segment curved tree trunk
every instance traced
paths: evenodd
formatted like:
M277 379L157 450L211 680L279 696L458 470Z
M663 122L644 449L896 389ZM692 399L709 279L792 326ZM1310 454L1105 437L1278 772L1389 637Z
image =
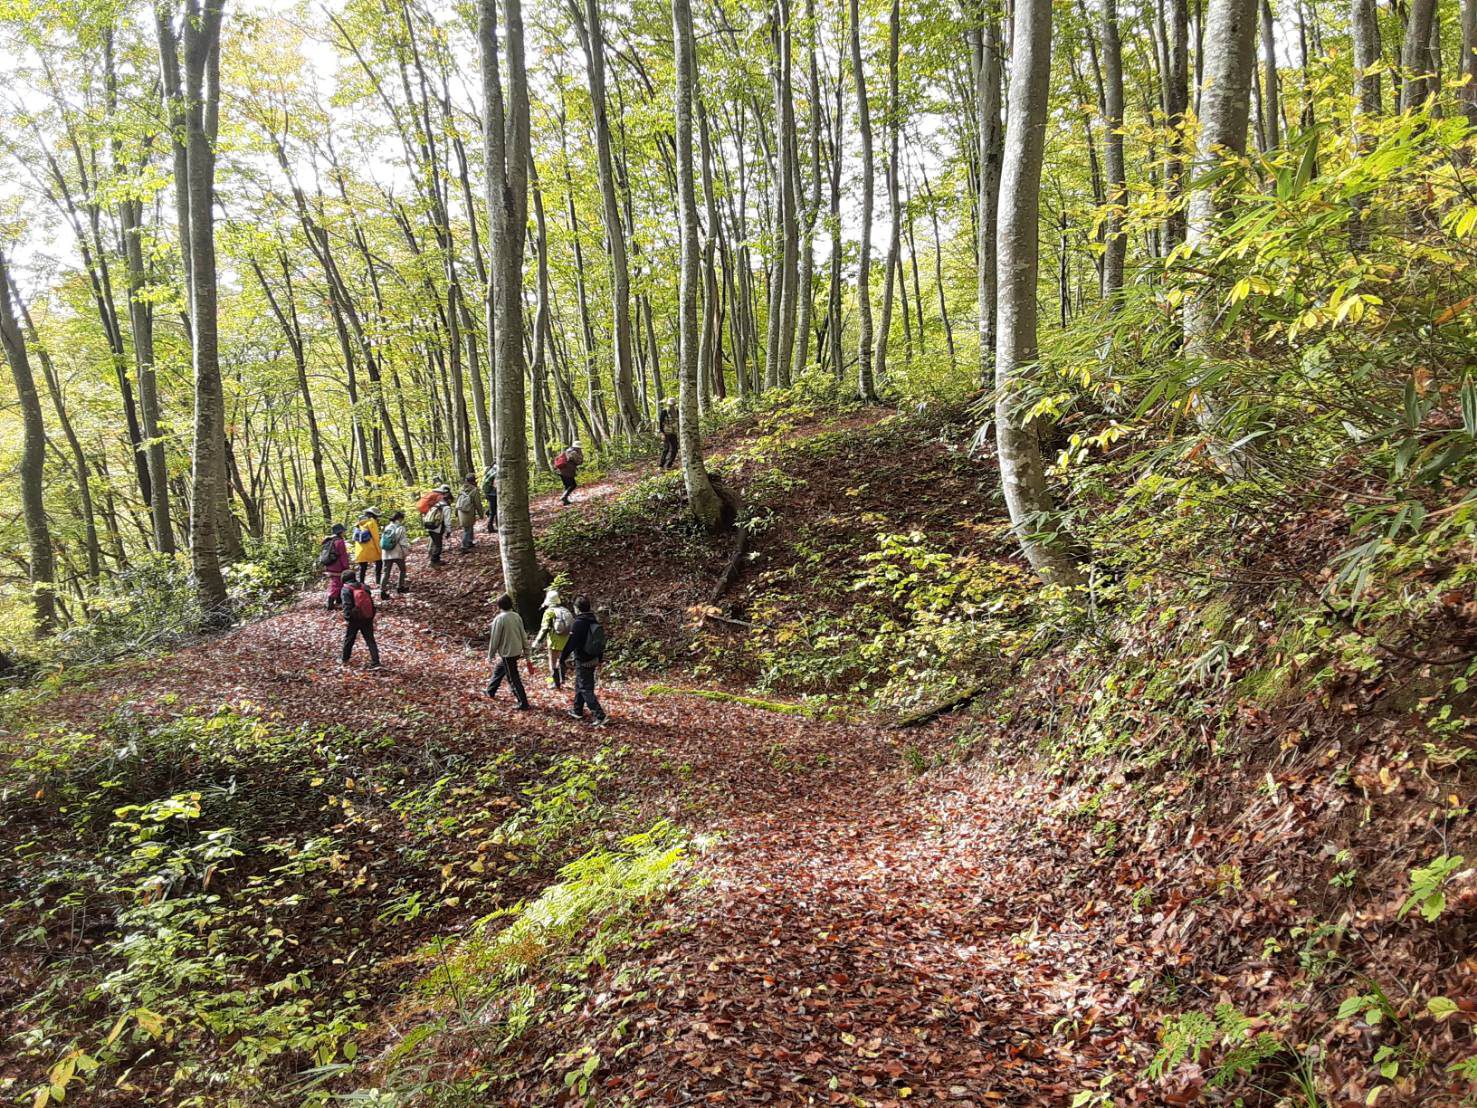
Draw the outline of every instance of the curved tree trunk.
M683 474L691 512L709 531L717 528L721 518L721 505L705 469L702 453L696 396L699 365L698 302L700 279L700 249L693 166L693 89L696 82L696 56L689 0L672 0L675 65L676 166L681 234L681 252L679 302L679 442Z
M998 261L999 327L996 350L996 393L995 420L1002 487L1014 532L1028 560L1045 582L1075 585L1082 579L1062 534L1051 531L1054 506L1047 485L1035 424L1020 419L1016 379L1037 360L1037 284L1039 272L1039 201L1051 63L1051 0L1016 0L1003 172L1000 188Z
M54 588L55 576L54 553L45 510L44 463L46 440L41 407L24 340L11 304L11 285L7 260L0 252L0 337L14 382L23 422L23 439L20 469L21 497L29 549L29 572L37 629L43 633L52 629L56 619ZM163 496L164 490L157 490L156 495Z

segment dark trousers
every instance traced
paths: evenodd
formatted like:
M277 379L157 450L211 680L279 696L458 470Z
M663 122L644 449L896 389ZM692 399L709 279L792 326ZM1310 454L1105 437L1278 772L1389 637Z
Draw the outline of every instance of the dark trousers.
M569 497L576 488L576 481L574 476L561 473L560 476L564 489L562 500L565 504L569 502Z
M560 662L558 653L551 646L549 650L550 677L555 689L562 688L563 674L563 668Z
M429 561L431 565L438 565L442 564L442 558L444 534L440 529L428 531L429 542L430 546L429 553Z
M575 690L573 702L573 711L581 716L587 706L597 719L604 719L606 714L596 695L597 664L576 661Z
M374 567L374 576L376 584L381 583L383 572L383 560L378 560L371 562L357 563L357 579L362 584L367 583L370 565Z
M517 657L507 658L500 656L496 659L491 680L486 690L489 697L494 697L501 686L502 681L506 678L517 702L522 707L529 707L529 702L518 669L518 663L521 659Z
M354 620L346 622L341 657L341 661L346 664L350 660L356 639L362 635L370 656L371 665L375 666L379 665L379 656L372 623Z
M658 468L665 469L675 464L678 454L678 441L676 435L671 433L664 433Z
M488 498L489 511L487 529L489 533L495 533L497 529L498 509L498 502L496 494Z
M398 591L403 594L406 590L406 559L386 559L386 567L382 584L381 597L387 599L398 567L399 577Z

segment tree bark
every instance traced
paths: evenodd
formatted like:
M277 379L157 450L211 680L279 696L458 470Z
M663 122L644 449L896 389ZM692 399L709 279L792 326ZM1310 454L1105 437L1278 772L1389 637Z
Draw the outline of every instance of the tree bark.
M980 24L969 31L974 59L977 156L976 230L978 331L979 335L979 379L981 388L992 388L995 376L995 352L997 337L997 215L999 198L1003 134L1000 117L1001 58L999 25L988 4L981 4L979 11Z
M875 401L877 396L873 368L873 340L870 295L871 236L873 216L874 170L872 132L861 44L858 0L849 0L851 61L857 101L858 130L861 144L862 188L860 242L857 284L858 312L858 394L863 401Z
M1269 0L1259 0L1263 87L1261 96L1262 110L1262 135L1265 151L1270 152L1281 146L1280 122L1281 118L1280 95L1275 45L1276 28Z
M12 306L12 286L7 258L0 252L0 336L11 371L23 422L23 438L20 471L21 497L29 550L29 576L37 631L48 633L56 623L55 588L55 558L45 508L44 469L46 439L41 407L24 339Z
M503 0L508 89L505 109L498 55L497 0L479 0L478 38L482 72L486 182L495 324L495 404L499 475L498 525L504 585L527 626L535 625L545 578L538 564L530 513L522 302L522 275L530 153L529 93L525 65L521 0Z
M1055 514L1034 424L1020 418L1019 378L1037 359L1040 190L1051 67L1051 0L1015 0L1012 65L1009 85L1003 171L1000 189L998 262L999 328L997 340L995 421L1002 487L1013 529L1029 562L1047 584L1078 585L1082 577L1065 540L1050 517Z
M1103 291L1112 308L1116 303L1124 281L1127 239L1123 231L1123 222L1127 199L1123 130L1124 108L1122 53L1117 13L1116 0L1102 0L1102 39L1106 198L1108 207L1104 227Z
M900 28L900 0L892 0L889 15L889 42L887 64L888 90L886 128L888 147L886 174L890 229L885 265L883 299L879 321L875 358L875 373L880 378L885 377L896 279L900 266L901 240L901 212L899 180L899 110L898 63ZM905 323L906 319L906 288L902 292Z
M698 302L700 278L700 249L693 165L693 97L697 64L689 0L672 0L675 65L676 166L681 234L681 251L679 299L679 443L683 473L690 509L697 520L709 530L716 530L721 520L721 504L708 476L703 459L697 408L698 346Z
M1411 0L1401 52L1402 81L1398 109L1402 113L1418 109L1434 89L1430 74L1429 46L1436 18L1436 0Z

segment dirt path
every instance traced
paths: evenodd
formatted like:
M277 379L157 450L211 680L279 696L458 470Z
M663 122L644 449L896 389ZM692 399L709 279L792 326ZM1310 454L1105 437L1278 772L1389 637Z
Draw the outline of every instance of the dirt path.
M719 845L698 862L696 888L667 907L673 926L643 954L662 982L638 998L614 977L577 1016L584 1026L630 1017L638 1047L609 1060L600 1071L601 1096L657 1103L1066 1103L1084 1084L1083 1072L1117 1040L1088 1022L1069 1057L1042 1045L1059 1018L1095 1007L1091 936L1070 930L1063 901L1044 886L1031 896L1036 866L1053 846L1019 842L1023 803L1004 780L966 773L922 787L907 774L896 734L876 724L844 725L688 697L655 694L643 683L610 683L602 691L614 724L603 734L565 718L566 696L530 680L534 711L514 716L507 698L491 703L482 694L487 664L470 628L484 626L500 576L494 540L480 533L476 550L429 569L422 544L411 553L411 593L382 604L379 633L384 669L338 668L339 616L326 610L316 588L282 613L91 687L85 699L96 708L128 702L143 710L245 703L292 721L353 724L367 719L429 719L442 741L497 749L513 741L549 754L612 745L624 749L619 787L642 811L715 832ZM554 493L535 501L536 523L608 498L631 480L629 473L582 489L574 507L561 509ZM507 1102L527 1103L548 1075L540 1075Z

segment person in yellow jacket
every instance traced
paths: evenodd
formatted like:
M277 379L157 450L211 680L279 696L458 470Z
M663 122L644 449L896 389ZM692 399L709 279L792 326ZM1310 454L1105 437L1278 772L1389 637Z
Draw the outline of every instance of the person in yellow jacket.
M380 543L380 527L378 510L372 507L365 510L356 524L353 535L354 541L354 564L358 580L364 584L368 578L369 566L373 564L376 585L381 582L383 567Z

